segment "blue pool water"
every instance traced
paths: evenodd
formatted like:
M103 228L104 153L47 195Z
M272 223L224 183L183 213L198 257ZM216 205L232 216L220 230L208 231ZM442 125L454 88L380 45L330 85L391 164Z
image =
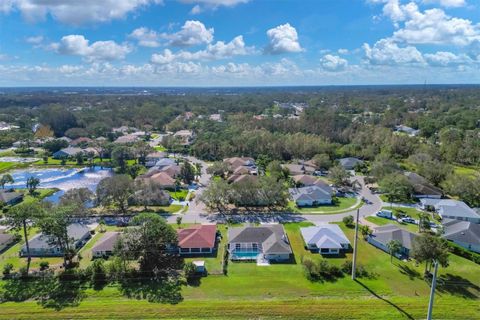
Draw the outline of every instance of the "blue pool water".
M14 170L10 172L15 182L7 187L20 188L25 188L27 179L32 176L40 179L40 183L39 188L57 188L61 190L49 197L45 198L45 200L57 203L62 194L71 189L76 188L87 188L95 192L97 185L102 179L113 175L112 170L99 167L93 167L91 168L33 168Z
M233 254L233 258L240 259L256 259L259 253L257 252L236 252Z

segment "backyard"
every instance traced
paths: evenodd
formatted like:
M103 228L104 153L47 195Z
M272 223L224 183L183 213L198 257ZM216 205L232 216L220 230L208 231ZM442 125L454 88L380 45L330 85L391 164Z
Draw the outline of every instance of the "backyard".
M234 319L249 317L275 318L280 317L286 318L297 317L331 319L345 318L368 319L377 318L400 319L425 317L428 301L429 286L422 277L423 265L416 266L414 262L405 262L394 259L392 264L388 254L373 247L363 240L358 243L359 263L365 267L370 276L353 281L346 275L336 280L320 282L310 282L305 276L301 261L305 257L321 259L320 255L305 251L299 228L310 223L285 224L286 229L294 254L294 262L284 264L274 264L266 267L244 262L236 263L229 262L227 275L208 275L192 286L187 286L182 289L183 301L177 305L150 303L144 300L132 300L124 297L115 284L100 291L89 289L84 291L85 298L75 307L69 307L59 311L43 308L34 302L23 302L21 310L16 303L3 303L0 318L31 318L34 313L36 318L51 318L94 317L98 318L127 317L186 318L197 319L201 309L203 319L208 317L222 319L226 317ZM434 317L466 319L477 317L480 307L478 302L480 277L478 266L469 261L452 255L450 259L450 266L439 270L440 278L434 313ZM216 258L197 258L206 261L208 268L213 270L221 264L220 251ZM328 258L329 263L340 265L347 260L351 260L351 253L347 253L344 257ZM219 250L224 246L228 226L218 226L224 237L220 245ZM352 243L354 230L342 226L342 228Z

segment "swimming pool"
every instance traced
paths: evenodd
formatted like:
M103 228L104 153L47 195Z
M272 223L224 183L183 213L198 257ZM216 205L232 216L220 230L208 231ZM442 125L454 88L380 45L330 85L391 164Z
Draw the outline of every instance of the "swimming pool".
M257 257L259 253L260 252L237 252L237 251L232 254L232 260L255 260Z

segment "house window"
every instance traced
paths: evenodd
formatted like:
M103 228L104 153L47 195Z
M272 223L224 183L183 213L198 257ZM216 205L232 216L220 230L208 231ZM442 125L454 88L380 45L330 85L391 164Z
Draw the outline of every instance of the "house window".
M191 252L197 253L200 252L200 248L191 248Z
M240 251L241 248L241 244L240 243L236 243L235 245L235 249L236 251Z
M209 248L201 248L201 252L206 252L207 253L211 251L211 249Z
M321 248L320 251L322 253L329 253L330 251L330 249L326 248Z
M187 253L190 252L190 249L188 248L182 248L179 250L183 253Z

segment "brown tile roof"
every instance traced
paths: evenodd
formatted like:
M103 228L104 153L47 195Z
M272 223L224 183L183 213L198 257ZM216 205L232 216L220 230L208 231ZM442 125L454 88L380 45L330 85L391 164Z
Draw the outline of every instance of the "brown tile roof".
M171 186L175 185L175 180L166 173L165 172L161 172L153 175L150 178L153 182L163 186Z
M178 240L178 244L180 248L212 248L215 246L216 232L216 225L196 225L191 227L177 230Z

